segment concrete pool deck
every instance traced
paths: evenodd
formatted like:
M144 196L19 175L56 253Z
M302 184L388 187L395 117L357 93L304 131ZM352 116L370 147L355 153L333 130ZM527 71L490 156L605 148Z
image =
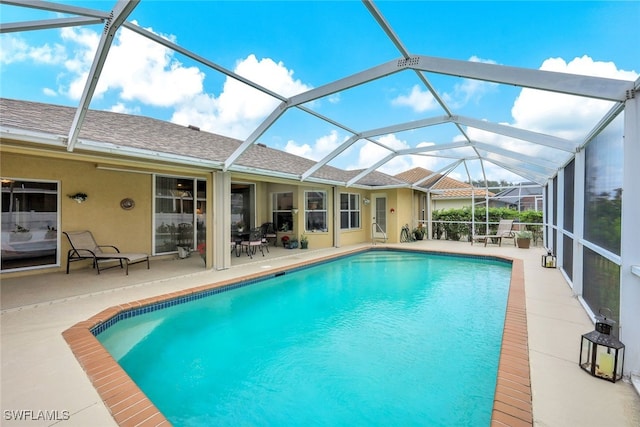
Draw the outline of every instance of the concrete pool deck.
M106 271L98 276L89 268L67 274L59 273L1 280L1 308L2 404L2 425L18 425L113 426L117 425L62 336L62 332L112 306L247 275L260 273L355 249L351 247L303 251L271 250L270 254L250 260L246 257L234 258L234 267L223 271L203 271L201 260L196 257L183 260L153 260L151 270L132 267L129 277L117 269ZM540 263L541 249L518 250L507 241L502 247L438 241L425 241L391 246L398 247L504 256L523 260L526 295L526 315L534 426L597 426L601 425L640 426L640 398L630 384L620 381L614 384L593 378L578 368L577 361L581 334L593 329L593 325L564 280L559 270L541 268ZM30 422L16 420L20 415Z

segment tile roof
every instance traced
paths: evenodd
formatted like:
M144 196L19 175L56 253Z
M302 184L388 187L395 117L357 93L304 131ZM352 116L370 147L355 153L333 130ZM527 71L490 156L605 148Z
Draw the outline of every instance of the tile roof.
M437 174L417 186L420 188L434 190L441 190L442 193L432 195L432 199L459 198L470 198L473 190L475 197L485 197L485 189L473 188L470 184L462 182L441 174ZM427 177L435 173L431 171L420 167L416 167L396 175L395 177L403 180L410 184L414 184ZM494 194L489 191L491 197Z
M89 142L118 149L132 149L150 153L165 153L169 159L173 155L202 160L213 163L221 164L241 145L242 141L160 120L142 116L94 110L88 110L79 135L79 142ZM76 112L76 108L56 105L0 98L0 124L4 127L56 136L60 141L61 147L67 146L65 142ZM253 169L256 174L271 172L290 175L294 178L299 176L315 165L315 161L267 147L261 144L254 144L239 157L235 163L238 167ZM357 175L361 171L349 171L325 165L312 175L313 179L339 184L345 183ZM404 181L383 173L375 171L360 179L355 185L370 186L396 186L407 185ZM79 143L74 151L80 152L91 149L88 145Z

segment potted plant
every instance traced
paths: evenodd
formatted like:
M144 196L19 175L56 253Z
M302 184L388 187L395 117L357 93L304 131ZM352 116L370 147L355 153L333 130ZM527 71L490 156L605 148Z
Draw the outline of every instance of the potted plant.
M418 226L419 227L414 228L412 232L416 240L423 240L425 235L426 231L421 222Z
M307 236L303 234L301 237L300 242L300 248L303 249L308 249L308 240Z
M518 248L529 248L530 246L531 239L533 238L533 234L532 232L527 230L522 230L524 231L520 231L516 232L516 241Z

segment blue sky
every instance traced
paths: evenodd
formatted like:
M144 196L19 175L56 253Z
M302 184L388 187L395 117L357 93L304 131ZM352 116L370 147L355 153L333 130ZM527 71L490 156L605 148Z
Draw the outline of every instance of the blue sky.
M216 1L141 1L127 20L173 40L177 44L287 97L401 57L361 1L270 2ZM465 2L381 1L375 3L409 52L413 54L635 80L640 72L640 2ZM247 137L279 102L183 56L161 47L126 29L119 30L90 108L150 116L242 139ZM0 34L1 97L76 106L103 26L96 26ZM506 86L425 74L454 114L489 120L578 140L589 132L608 108L607 104ZM308 107L358 132L444 114L413 73L407 71L309 103ZM348 132L296 110L290 110L259 139L266 145L318 160L352 135ZM379 137L380 143L396 149L452 141L460 136L452 124ZM330 164L349 169L366 167L386 153L383 148L361 140ZM417 165L435 170L447 164L446 160L407 155L384 166L381 170L393 174ZM1 23L56 17L54 13L0 5ZM108 11L116 1L63 2ZM518 180L505 171L489 167L492 179ZM456 170L452 176L466 181L463 171Z

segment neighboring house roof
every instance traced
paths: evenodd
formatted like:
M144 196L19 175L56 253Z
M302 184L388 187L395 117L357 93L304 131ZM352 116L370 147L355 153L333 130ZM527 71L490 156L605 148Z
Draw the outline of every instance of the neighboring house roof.
M124 156L170 161L179 161L213 168L221 168L225 160L242 144L239 140L147 117L88 109L74 152L102 152L106 150ZM33 102L0 98L0 123L2 127L2 136L7 138L16 137L23 131L24 136L19 139L38 141L44 138L61 148L65 148L67 136L76 112L76 108ZM239 157L231 170L267 175L271 173L296 179L315 165L315 161L267 147L262 144L254 144ZM326 182L343 186L362 171L348 171L325 165L311 175L310 182ZM369 187L407 186L406 182L377 171L358 180L354 185Z
M511 187L500 192L495 195L493 199L507 199L516 200L519 198L534 196L541 196L543 193L542 187L535 183L531 182L527 182L515 187Z
M476 197L485 197L486 193L484 189L474 188L470 184L461 182L452 178L438 174L434 174L432 171L419 167L414 168L398 174L394 176L410 184L414 184L432 175L432 177L425 181L417 185L420 188L431 190L439 190L439 192L432 194L432 199L472 198L472 191ZM489 196L494 195L490 191Z

